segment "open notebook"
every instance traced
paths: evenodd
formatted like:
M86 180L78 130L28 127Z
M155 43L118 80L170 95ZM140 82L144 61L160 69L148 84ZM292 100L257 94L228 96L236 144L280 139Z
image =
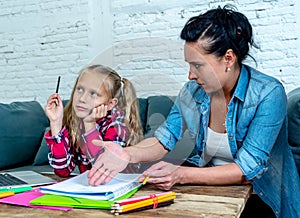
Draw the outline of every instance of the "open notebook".
M14 172L1 172L0 175L0 189L7 188L16 188L30 186L37 186L54 183L56 182L55 180L40 174L34 171L16 171Z

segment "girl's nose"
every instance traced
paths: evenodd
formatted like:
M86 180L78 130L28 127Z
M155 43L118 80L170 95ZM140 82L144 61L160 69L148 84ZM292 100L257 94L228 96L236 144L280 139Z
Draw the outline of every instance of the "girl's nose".
M82 102L86 102L87 95L84 91L83 93L81 93L79 100Z

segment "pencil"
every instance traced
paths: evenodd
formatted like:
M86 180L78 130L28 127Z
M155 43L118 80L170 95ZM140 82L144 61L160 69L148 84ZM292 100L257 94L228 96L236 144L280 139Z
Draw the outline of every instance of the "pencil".
M117 201L112 204L113 209L114 208L122 206L130 206L138 204L142 202L146 202L150 200L150 202L153 202L155 199L158 200L164 199L171 196L174 197L176 197L176 193L172 191L167 191L169 192L164 192L156 194L152 194L147 196L143 196L134 198L124 199L126 200Z
M113 207L114 205L118 206L121 206L134 203L144 200L150 199L155 197L162 196L166 196L166 195L174 193L175 192L169 191L167 192L163 192L155 194L153 194L145 196L131 198L118 201L114 202Z
M142 184L144 185L148 182L149 178L149 176L146 176Z
M154 203L153 201L151 202L143 202L139 205L133 205L129 207L125 207L125 206L113 209L113 211L117 212L121 212L123 213L136 210L143 208L149 208L154 209L158 207L158 205L162 204L166 202L174 202L175 197L169 197L163 200L158 200L158 201Z
M147 206L131 210L126 210L128 211L124 212L120 209L115 209L110 212L115 214L115 215L127 213L136 212L149 209L154 209L152 205L148 205L150 206ZM167 201L159 203L158 204L156 208L167 206L168 206L174 203L174 200L169 200L171 201Z
M122 206L116 209L121 210L124 212L135 209L147 206L152 205L155 203L158 204L167 201L174 200L176 198L175 194L172 195L160 196L155 199L150 199L142 201L127 205Z
M56 88L56 92L54 93L58 93L59 89L60 81L60 76L58 76L57 84Z

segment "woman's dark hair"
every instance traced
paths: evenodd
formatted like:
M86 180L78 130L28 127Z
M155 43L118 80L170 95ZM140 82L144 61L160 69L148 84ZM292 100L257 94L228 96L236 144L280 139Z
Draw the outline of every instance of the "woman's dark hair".
M249 50L249 46L252 46L258 48L256 44L254 43L252 33L252 28L246 16L241 13L237 12L235 7L226 4L223 8L219 7L215 9L211 9L203 14L190 18L182 30L180 37L184 40L188 42L195 42L198 40L204 40L206 43L203 44L203 49L209 54L213 54L219 57L223 56L228 49L232 49L237 56L239 65L249 56L255 61L253 57L248 54Z

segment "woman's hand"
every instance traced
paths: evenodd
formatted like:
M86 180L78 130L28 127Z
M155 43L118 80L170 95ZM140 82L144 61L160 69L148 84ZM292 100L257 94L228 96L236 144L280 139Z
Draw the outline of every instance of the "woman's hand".
M180 181L180 172L179 172L181 168L180 166L169 163L162 161L156 164L155 164L146 170L143 174L144 175L139 178L139 182L143 182L144 179L148 176L149 176L148 184L149 183L153 184L156 187L163 190L170 190L174 184L181 182Z
M95 125L98 120L106 116L108 111L108 106L106 105L101 105L92 109L90 114L86 117L83 120L85 126L85 130L87 131L93 128L95 128Z
M104 152L98 157L88 175L90 185L94 185L96 186L105 183L109 182L110 180L120 172L125 169L128 164L130 160L130 156L119 144L109 141L94 140L91 142L97 146L103 146L104 148Z
M45 107L45 112L50 122L51 134L54 135L58 134L62 127L63 113L63 104L59 94L55 93L50 96Z

